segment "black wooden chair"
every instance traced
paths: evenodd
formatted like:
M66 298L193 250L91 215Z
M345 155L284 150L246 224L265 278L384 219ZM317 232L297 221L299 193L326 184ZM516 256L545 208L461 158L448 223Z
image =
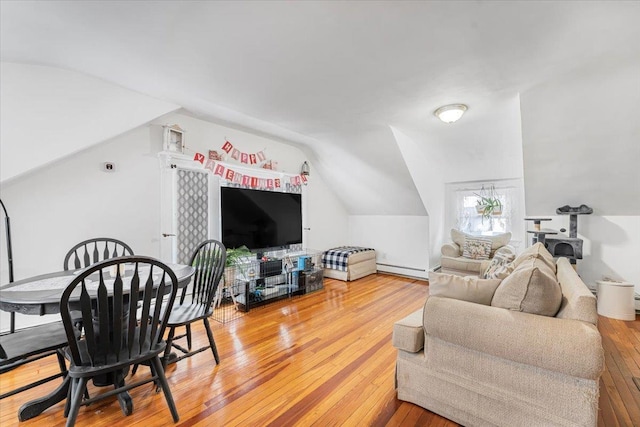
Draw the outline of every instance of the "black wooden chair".
M56 379L67 375L67 370L64 358L60 350L67 345L67 336L61 322L55 322L20 330L0 336L0 375L18 367L55 354L57 356L60 369L60 373L53 375L4 393L0 396L0 400ZM29 414L20 414L20 420L31 418Z
M68 372L71 383L65 411L68 426L74 425L80 407L109 396L118 395L124 413L128 415L133 408L127 390L153 381L160 384L175 423L180 419L159 357L164 351L166 343L162 340L167 321L177 293L178 280L172 270L161 262L152 258L139 256L126 256L103 261L88 267L76 276L63 293L60 304L61 314L69 345L64 354L70 361ZM150 378L127 385L123 379L129 366L146 362L150 365L152 374ZM85 394L88 379L110 377L115 389L88 399ZM71 310L81 312L85 335L77 337ZM123 277L120 272L123 264L129 269ZM123 407L123 401L129 402L131 406ZM115 271L115 277L111 277L112 265Z
M219 356L208 320L208 317L212 315L212 305L214 297L224 271L226 259L226 249L221 242L214 240L206 240L199 245L192 256L190 263L195 269L191 289L191 295L187 295L189 286L182 289L179 304L173 306L167 325L169 332L163 361L166 365L169 360L173 363L208 349L212 351L217 365L219 361ZM203 321L208 337L209 345L192 351L191 323L201 320ZM172 347L183 353L175 359L169 359L170 352ZM178 344L174 340L187 337L187 349ZM176 336L175 329L184 325L186 329L184 334Z
M133 250L125 243L119 240L111 238L100 237L86 240L77 244L69 250L65 257L63 266L64 270L85 268L100 261L109 259L121 256L134 255Z

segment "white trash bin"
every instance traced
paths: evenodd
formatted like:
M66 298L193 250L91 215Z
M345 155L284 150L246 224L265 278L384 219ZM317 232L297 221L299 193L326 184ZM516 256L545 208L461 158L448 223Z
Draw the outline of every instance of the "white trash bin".
M629 321L633 321L636 319L634 295L634 284L623 282L597 281L597 310L598 314L604 316L620 320Z

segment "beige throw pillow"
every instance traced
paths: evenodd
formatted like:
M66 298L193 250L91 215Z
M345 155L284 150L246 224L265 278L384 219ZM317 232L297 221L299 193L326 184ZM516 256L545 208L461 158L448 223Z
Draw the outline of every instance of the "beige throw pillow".
M499 248L506 245L510 242L512 234L509 232L505 233L492 236L482 236L480 237L490 239L492 243L491 250L494 251ZM465 237L474 238L478 238L481 236L474 236L460 231L456 229L451 229L451 240L455 243L462 249L464 245Z
M480 260L484 260L488 259L491 252L491 239L465 237L463 249L463 257L473 259Z
M496 253L494 257L484 272L481 278L488 279L503 279L507 276L514 270L515 266L512 261L513 261L516 255L509 253Z
M503 280L496 290L490 305L511 310L553 317L559 310L562 300L561 288L555 276L544 262L540 260L532 260L519 266Z
M466 277L449 274L431 272L429 275L429 296L435 296L456 299L475 303L479 304L490 305L495 291L501 280L493 279L483 279L473 276L466 276Z

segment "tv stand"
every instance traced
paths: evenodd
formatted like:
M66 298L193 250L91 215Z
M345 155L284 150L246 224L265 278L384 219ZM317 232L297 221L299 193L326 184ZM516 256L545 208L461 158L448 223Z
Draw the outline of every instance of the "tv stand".
M274 302L306 294L323 288L323 269L321 263L321 252L305 250L284 250L272 253L265 258L265 254L258 254L259 258L252 260L248 259L244 262L225 269L226 279L232 281L231 291L235 297L236 309L245 312L251 309Z

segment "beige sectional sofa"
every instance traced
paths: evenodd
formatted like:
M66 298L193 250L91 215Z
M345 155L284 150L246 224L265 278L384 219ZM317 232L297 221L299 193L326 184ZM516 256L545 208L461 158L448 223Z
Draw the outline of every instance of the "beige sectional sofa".
M549 253L537 246L515 260L511 279L485 281L474 278L455 278L456 285L474 288L468 299L480 298L484 303L465 301L455 294L448 296L446 289L453 287L453 281L445 282L444 293L440 287L439 296L429 296L423 309L396 323L393 332L393 344L398 349L396 375L398 399L411 402L466 426L596 426L600 376L604 368L604 358L600 335L596 326L597 318L595 298L565 258L560 258L556 265ZM545 299L545 294L550 294L555 279L560 293ZM553 311L554 315L541 315L526 311ZM510 308L494 306L497 300ZM543 298L537 306L531 298ZM522 299L519 304L515 302L519 294ZM500 289L510 286L515 282L513 289ZM557 303L548 301L558 297ZM549 266L549 257L554 265Z

